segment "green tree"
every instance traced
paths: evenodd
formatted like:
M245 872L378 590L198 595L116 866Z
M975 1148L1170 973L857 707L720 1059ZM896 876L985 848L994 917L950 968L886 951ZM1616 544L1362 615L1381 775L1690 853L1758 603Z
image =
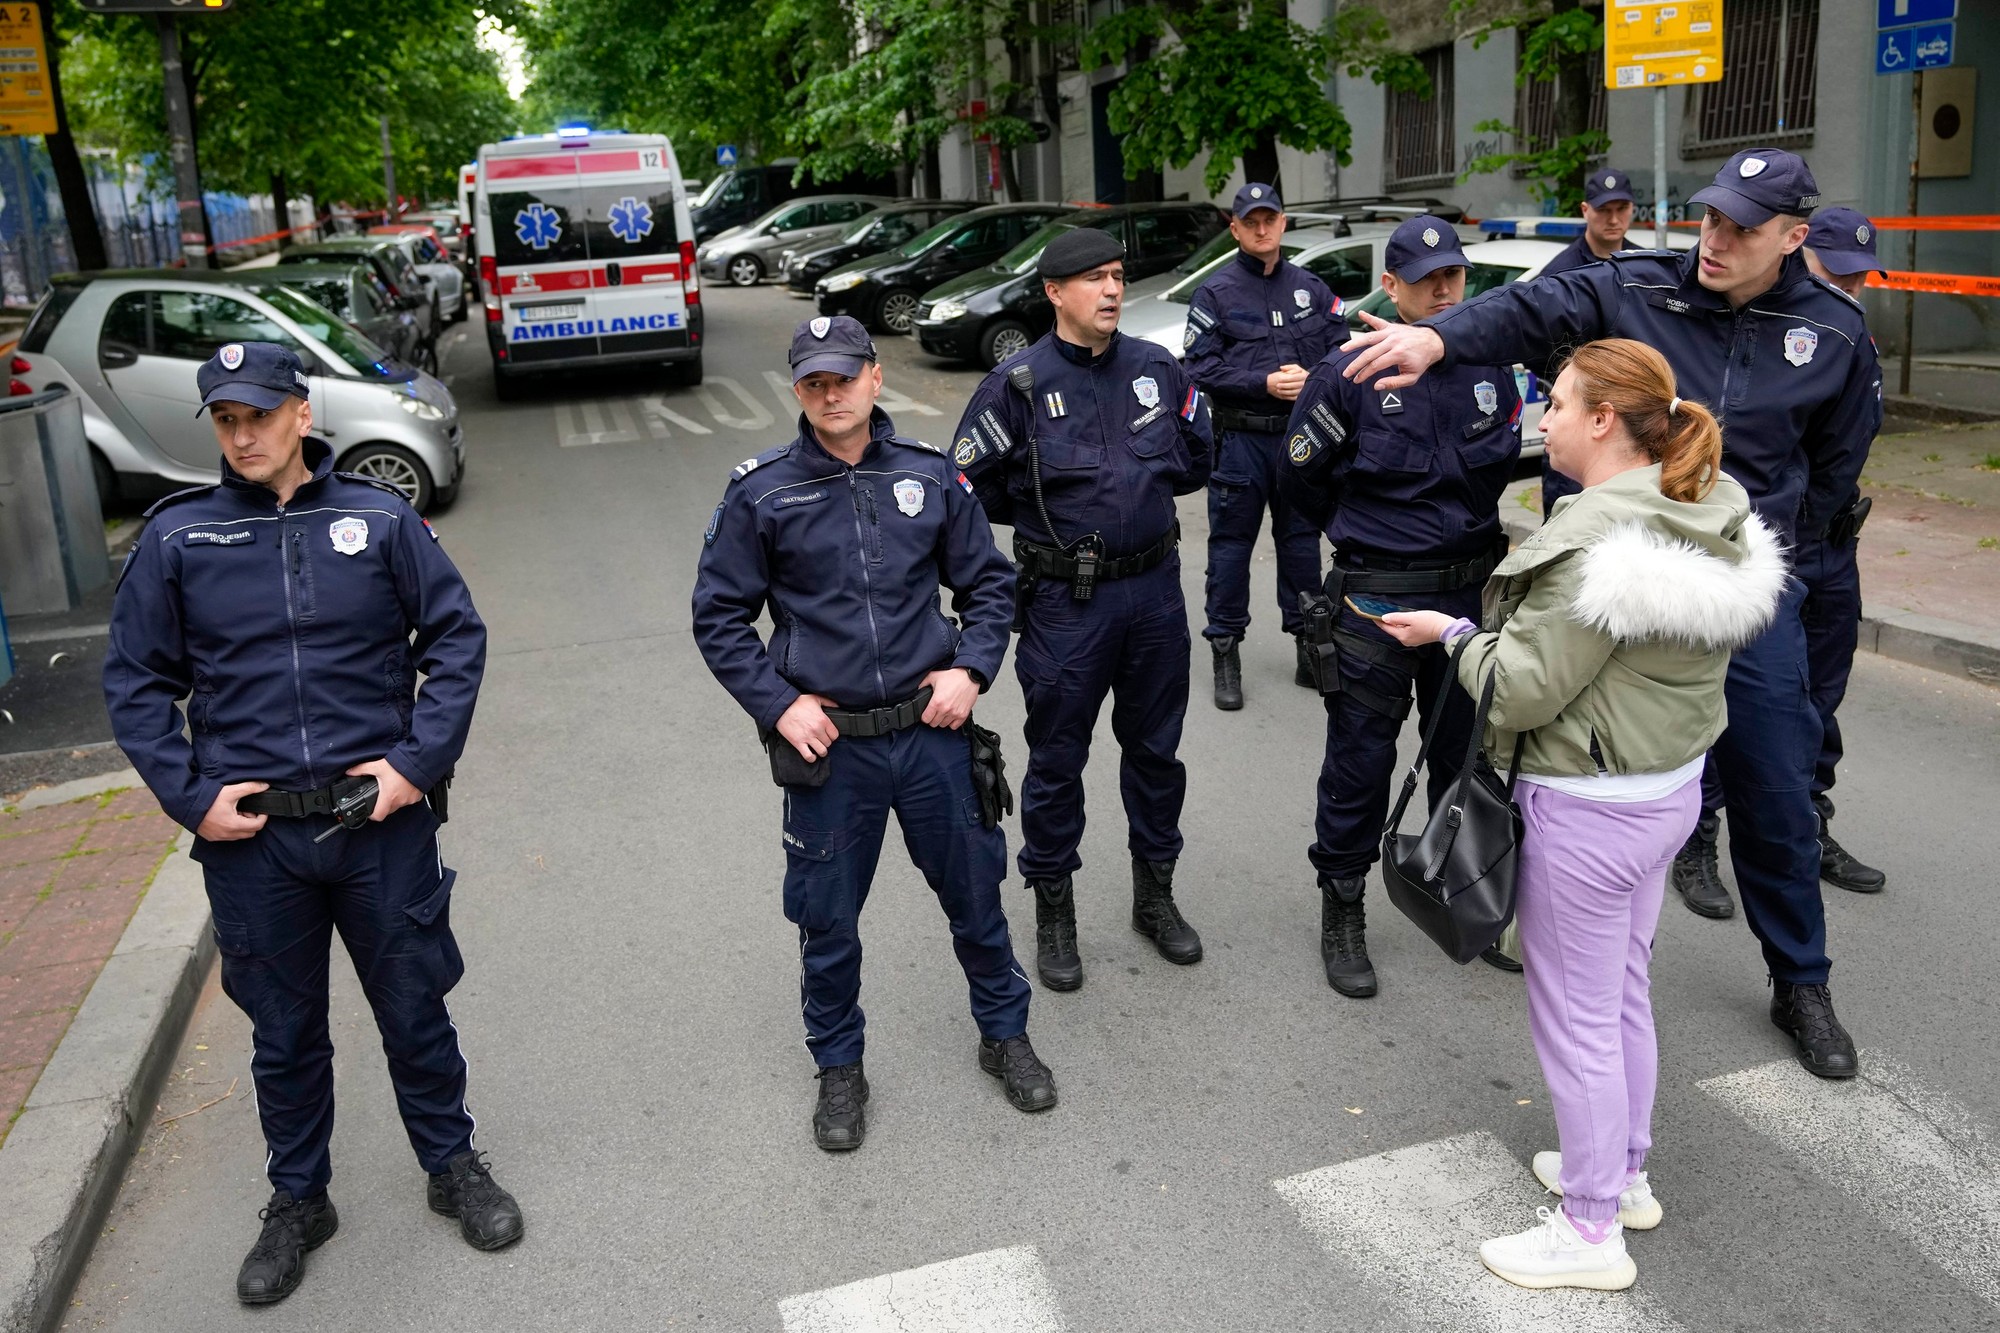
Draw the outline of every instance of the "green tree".
M1593 58L1604 47L1601 13L1582 9L1582 0L1510 0L1510 6L1480 25L1474 32L1474 45L1481 45L1497 32L1513 30L1519 38L1517 86L1535 82L1554 82L1554 132L1547 142L1535 143L1526 129L1497 119L1480 122L1475 128L1478 133L1505 134L1517 144L1517 151L1485 155L1471 161L1461 179L1522 165L1530 179L1530 190L1538 200L1553 201L1558 212L1575 215L1583 199L1583 185L1592 159L1609 149L1608 135L1588 125L1592 79L1602 77L1602 60ZM1491 10L1491 0L1452 0L1451 17L1461 20L1477 9Z

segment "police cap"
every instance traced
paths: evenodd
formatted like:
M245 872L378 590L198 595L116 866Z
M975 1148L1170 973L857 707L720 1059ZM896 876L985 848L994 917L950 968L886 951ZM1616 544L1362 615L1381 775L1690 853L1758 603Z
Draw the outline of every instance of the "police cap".
M1037 275L1044 280L1058 280L1086 272L1125 257L1125 248L1118 239L1103 229L1086 226L1060 233L1044 249L1037 263Z
M1233 217L1241 218L1258 209L1267 209L1283 213L1283 204L1276 189L1269 184L1253 182L1242 186L1235 195L1232 207Z
M309 399L310 383L296 354L277 344L262 342L226 343L197 369L197 390L203 397L196 416L219 401L240 402L261 410L275 409L288 397Z
M1875 247L1876 231L1868 217L1854 209L1836 207L1822 210L1813 216L1805 243L1829 273L1843 276L1868 272L1887 273L1877 259Z
M1419 215L1398 224L1385 246L1385 266L1401 281L1413 283L1444 267L1468 265L1458 234L1450 223L1433 215Z
M815 317L798 325L792 339L788 357L794 383L815 372L828 372L849 378L859 377L866 363L878 360L876 348L863 325L849 315Z
M1584 188L1584 201L1594 208L1601 208L1612 202L1634 202L1634 197L1630 190L1630 174L1615 168L1604 168L1591 172L1586 178Z
M1713 207L1743 228L1755 228L1780 213L1804 217L1810 215L1820 202L1818 187L1803 157L1776 148L1752 148L1733 155L1718 172L1712 184L1691 196L1689 203Z

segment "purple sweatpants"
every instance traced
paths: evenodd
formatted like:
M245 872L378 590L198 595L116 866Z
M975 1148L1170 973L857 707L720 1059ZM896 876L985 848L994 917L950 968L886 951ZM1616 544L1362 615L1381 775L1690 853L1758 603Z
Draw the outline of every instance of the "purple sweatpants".
M1552 1097L1562 1153L1561 1182L1565 1209L1572 1217L1600 1223L1614 1220L1628 1171L1642 1170L1651 1142L1651 1116L1657 1081L1657 1051L1647 975L1667 872L1699 815L1700 782L1693 779L1671 795L1648 803L1598 803L1523 781L1514 790L1526 827L1519 868L1517 908L1533 1041Z

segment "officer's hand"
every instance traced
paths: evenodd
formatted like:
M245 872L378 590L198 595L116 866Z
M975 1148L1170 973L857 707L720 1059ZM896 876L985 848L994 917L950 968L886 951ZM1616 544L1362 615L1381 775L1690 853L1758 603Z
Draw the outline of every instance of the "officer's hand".
M777 722L778 733L798 751L807 762L813 762L825 755L833 742L838 739L839 732L825 715L825 708L836 706L835 701L818 695L802 694L787 709Z
M345 772L349 776L374 776L378 783L378 795L369 822L380 822L395 812L424 798L424 792L414 786L383 758L351 767Z
M1359 383L1391 369L1401 371L1372 382L1376 390L1398 389L1414 383L1421 374L1443 358L1445 350L1441 336L1429 328L1413 325L1388 323L1366 312L1359 312L1372 331L1351 337L1341 348L1342 352L1363 349L1342 372L1345 377Z
M920 683L933 689L932 698L921 719L925 725L954 730L961 728L970 716L979 694L979 688L968 670L961 667L930 672Z
M1292 401L1298 397L1307 381L1308 373L1303 367L1288 363L1266 376L1266 390L1269 395L1287 401Z
M1414 647L1440 642L1445 629L1454 623L1456 618L1437 611L1419 610L1404 612L1394 612L1384 616L1379 623L1384 632L1405 646Z
M196 831L198 837L210 841L228 841L248 839L261 831L269 817L265 815L249 815L238 812L236 803L243 797L268 790L270 784L252 781L228 784L223 787Z

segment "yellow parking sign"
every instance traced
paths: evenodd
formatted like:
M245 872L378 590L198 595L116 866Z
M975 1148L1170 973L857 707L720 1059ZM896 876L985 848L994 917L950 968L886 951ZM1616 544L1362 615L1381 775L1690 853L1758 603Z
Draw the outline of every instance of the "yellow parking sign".
M60 127L51 91L39 4L8 1L0 4L0 135L18 136L56 133Z
M1723 0L1607 0L1605 15L1606 88L1633 89L1719 81L1723 75Z

